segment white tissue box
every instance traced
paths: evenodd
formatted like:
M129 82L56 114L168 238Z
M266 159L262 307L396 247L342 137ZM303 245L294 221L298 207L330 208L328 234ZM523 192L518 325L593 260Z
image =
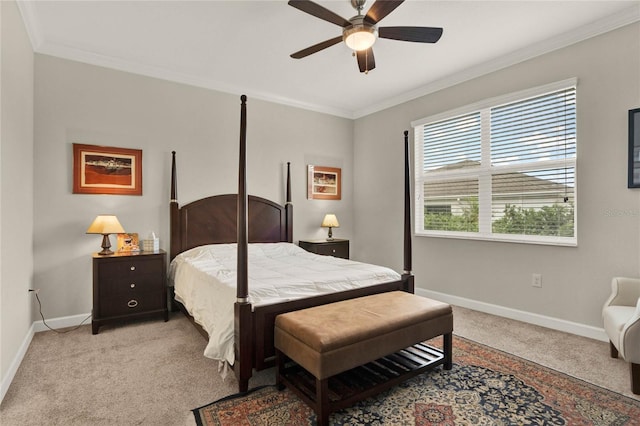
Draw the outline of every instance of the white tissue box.
M146 239L142 241L143 245L142 249L146 252L155 252L159 251L159 238L155 238L153 239Z

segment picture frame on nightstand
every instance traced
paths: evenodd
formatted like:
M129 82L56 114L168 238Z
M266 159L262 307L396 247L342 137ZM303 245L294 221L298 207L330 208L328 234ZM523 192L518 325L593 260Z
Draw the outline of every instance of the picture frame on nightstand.
M140 250L139 240L138 233L118 233L117 236L117 252L139 252Z

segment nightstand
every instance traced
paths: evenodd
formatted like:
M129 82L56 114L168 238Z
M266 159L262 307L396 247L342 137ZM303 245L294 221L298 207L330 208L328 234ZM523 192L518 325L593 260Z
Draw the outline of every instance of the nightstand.
M302 248L310 252L322 255L328 255L345 259L349 259L349 240L345 239L335 239L330 241L325 240L307 241L300 240L298 245Z
M108 323L159 316L163 316L164 320L168 321L166 274L166 251L160 250L156 252L115 253L111 255L93 255L93 294L92 333L97 334L100 326Z

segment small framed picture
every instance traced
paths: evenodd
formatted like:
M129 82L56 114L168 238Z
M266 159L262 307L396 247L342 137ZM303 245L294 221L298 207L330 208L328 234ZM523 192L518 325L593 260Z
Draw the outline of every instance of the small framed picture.
M118 233L117 236L117 252L140 252L139 238L137 233Z
M338 168L308 165L308 199L341 200L341 169Z
M628 122L629 130L628 165L628 188L640 188L640 108L635 109L629 110Z
M73 143L73 193L82 194L142 195L142 151L138 149L133 149L87 145Z

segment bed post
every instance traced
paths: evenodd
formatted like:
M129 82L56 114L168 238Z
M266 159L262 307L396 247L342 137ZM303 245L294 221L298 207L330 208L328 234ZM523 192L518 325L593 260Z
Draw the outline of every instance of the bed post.
M412 254L411 231L411 189L410 170L409 147L409 141L408 132L406 129L404 132L405 156L405 175L404 184L405 188L404 195L404 270L402 276L408 287L406 291L414 292L414 278L411 272L412 268Z
M181 252L180 230L179 206L177 198L177 186L176 163L176 152L172 150L171 186L170 207L170 260L173 260L177 254Z
M237 299L234 305L234 325L235 357L234 370L239 383L239 392L246 392L248 388L248 382L253 370L252 330L251 309L248 296L248 217L248 197L246 187L246 95L241 95L241 112L238 183L237 210Z
M290 162L287 162L286 192L285 212L286 218L286 236L287 242L292 243L293 241L293 205L291 199L291 189L290 166Z

